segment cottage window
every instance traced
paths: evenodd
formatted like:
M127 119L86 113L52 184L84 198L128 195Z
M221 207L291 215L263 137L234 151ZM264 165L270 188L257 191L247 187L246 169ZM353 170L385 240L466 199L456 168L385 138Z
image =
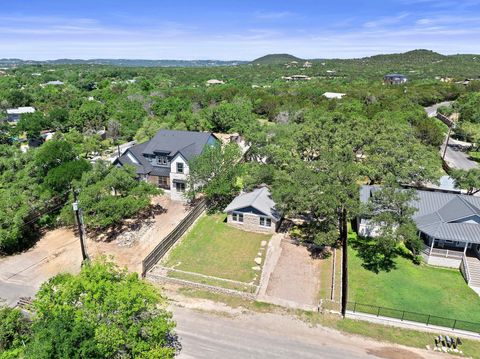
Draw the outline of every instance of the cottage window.
M271 219L266 217L260 217L259 222L260 220L260 226L265 227L271 227Z
M177 168L177 173L184 173L184 164L180 162L177 162L176 166Z
M175 182L175 188L177 192L185 192L186 186L185 188L185 183L181 182Z
M243 213L234 213L236 212L232 213L232 220L235 222L243 223L244 222L244 218Z

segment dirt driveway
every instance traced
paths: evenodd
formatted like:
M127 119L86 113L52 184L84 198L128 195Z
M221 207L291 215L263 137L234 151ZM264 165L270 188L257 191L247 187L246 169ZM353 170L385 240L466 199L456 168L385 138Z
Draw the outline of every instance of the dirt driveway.
M79 240L74 235L72 231L68 229L58 229L46 233L37 243L34 247L23 253L7 257L0 258L0 297L6 300L8 305L14 304L20 296L30 297L34 295L42 283L60 272L67 272L74 273L79 271L81 260L81 256Z
M23 253L11 256L0 258L0 297L6 300L8 304L13 304L22 296L33 296L42 283L58 273L65 272L75 273L79 271L81 263L81 256L79 240L70 229L60 228L46 233L37 243L34 247ZM182 203L171 201L166 195L154 200L167 210L164 213L157 215L146 231L138 238L126 245L122 242L117 240L107 243L99 243L87 238L87 251L92 258L101 255L111 256L118 265L125 266L132 271L140 272L142 259L155 247L163 237L167 235L186 214L188 210Z
M277 263L270 276L266 291L266 296L273 300L278 299L280 304L281 301L295 303L305 306L317 306L320 287L320 275L321 261L318 259L313 259L308 251L305 247L294 244L287 239L282 239L280 246L281 252Z
M141 263L147 254L184 218L188 212L188 208L183 203L171 200L166 194L154 201L166 209L166 212L156 216L150 227L138 238L132 243L126 245L124 240L120 238L110 242L97 242L89 239L87 244L88 252L93 256L104 255L111 256L118 265L122 267L126 267L131 271L141 273Z

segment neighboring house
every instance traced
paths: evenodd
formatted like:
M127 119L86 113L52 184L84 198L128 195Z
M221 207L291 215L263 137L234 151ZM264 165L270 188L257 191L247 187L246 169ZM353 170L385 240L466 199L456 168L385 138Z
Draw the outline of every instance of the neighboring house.
M35 108L28 106L29 107L25 107L11 108L6 110L7 116L7 120L9 123L16 124L21 118L23 114L31 113L35 113Z
M343 93L327 92L326 92L322 95L325 97L329 99L341 99L347 94Z
M304 75L293 75L289 76L284 76L281 78L287 81L306 81L311 80L311 77Z
M409 79L405 76L401 74L388 74L384 76L384 84L388 84L392 85L403 84L407 82L408 80Z
M420 190L416 190L417 198L412 201L412 206L418 209L412 218L417 227L419 236L423 239L425 246L422 254L428 264L458 268L465 254L480 257L480 197L471 196L454 193ZM359 220L358 233L364 236L375 236L377 232L376 227L367 220L363 218ZM380 186L362 186L360 193L361 202L366 203L369 199Z
M265 185L250 192L242 193L235 198L224 210L227 214L227 223L243 230L255 232L262 232L275 233L280 222L281 216L277 210L275 203L272 199L269 189Z
M59 86L64 85L64 82L57 80L53 80L55 81L49 81L42 85L45 86L51 85L54 86Z
M187 188L187 177L189 173L189 167L188 162L195 157L201 154L205 146L217 144L219 140L211 133L170 130L160 130L151 140L128 148L125 152L112 163L118 166L129 165L133 165L140 179L144 180L157 185L159 187L170 191L170 195L173 200L185 200L184 193Z
M215 79L211 79L207 81L206 82L207 86L214 85L225 84L225 82L220 80Z

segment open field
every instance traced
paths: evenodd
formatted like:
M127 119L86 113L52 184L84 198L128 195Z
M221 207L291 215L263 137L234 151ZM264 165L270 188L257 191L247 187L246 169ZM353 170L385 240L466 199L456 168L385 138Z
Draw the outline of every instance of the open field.
M260 252L263 264L266 246L261 249L261 242L270 240L271 235L246 232L229 226L224 221L226 216L221 214L203 216L185 236L177 246L173 248L162 264L167 267L173 267L180 270L242 282L258 284L261 272L251 269L256 265L254 260Z
M468 287L459 271L423 265L415 265L409 260L399 256L395 260L397 267L388 272L381 271L377 274L362 267L362 261L355 250L349 247L349 301L391 308L467 321L480 323L480 299L476 293Z

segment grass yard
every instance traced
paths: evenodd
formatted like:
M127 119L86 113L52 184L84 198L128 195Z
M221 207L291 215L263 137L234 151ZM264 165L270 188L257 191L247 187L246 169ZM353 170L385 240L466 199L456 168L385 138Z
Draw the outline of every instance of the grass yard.
M377 274L362 267L362 261L355 250L349 247L349 301L403 310L480 323L480 298L465 282L459 270L446 269L424 265L415 265L410 260L400 257L395 258L396 268L388 272L381 271Z
M480 151L470 151L468 154L470 158L471 159L477 162L480 162Z
M173 267L180 270L191 272L248 283L254 281L257 285L261 272L252 270L255 265L254 260L258 253L262 252L262 264L265 256L266 246L261 250L261 242L270 240L271 235L253 233L247 232L231 227L224 222L226 215L222 214L202 216L194 226L185 236L177 246L173 248L168 257L162 264L167 267Z

